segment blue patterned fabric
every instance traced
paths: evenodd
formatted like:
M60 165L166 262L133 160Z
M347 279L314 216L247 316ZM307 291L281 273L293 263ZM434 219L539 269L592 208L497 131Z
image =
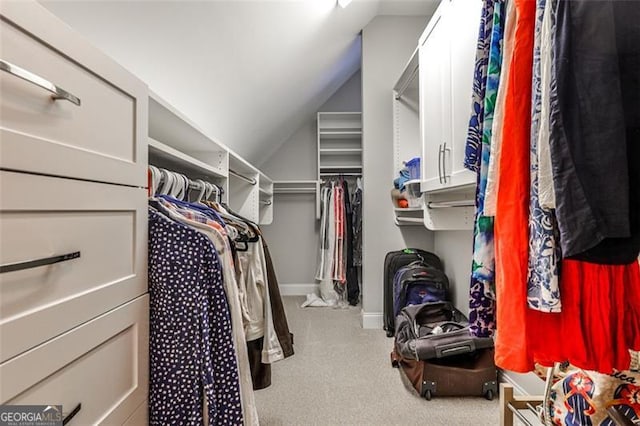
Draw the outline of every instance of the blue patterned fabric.
M205 236L187 226L176 223L150 208L149 221L150 363L149 420L150 425L203 425L203 395L207 402L209 425L241 425L243 421L236 356L233 344L229 309L223 287L221 265L212 242Z
M486 84L486 78L489 55L492 25L494 0L485 0L482 11L476 54L476 59L473 80L473 88L471 113L465 150L464 166L468 169L472 171L478 172L480 168L480 161L482 138L484 115L484 103Z
M476 200L476 216L474 230L474 243L472 269L470 289L470 326L472 334L479 337L487 337L492 336L496 327L495 320L495 260L493 222L493 217L484 217L484 199L489 165L493 118L500 76L502 57L502 41L504 33L504 22L505 16L504 5L502 1L491 2L487 1L484 8L492 8L493 14L488 25L491 29L488 42L489 47L483 104L482 141L480 155L480 166L478 173Z
M537 0L533 60L531 135L531 153L530 157L531 171L529 229L529 255L527 300L530 308L545 312L561 312L561 306L559 282L560 249L557 225L553 210L544 208L540 205L538 189L538 135L540 127L541 107L541 90L550 90L541 86L541 66L540 47L542 42L541 37L541 31L545 7L551 7L551 0Z

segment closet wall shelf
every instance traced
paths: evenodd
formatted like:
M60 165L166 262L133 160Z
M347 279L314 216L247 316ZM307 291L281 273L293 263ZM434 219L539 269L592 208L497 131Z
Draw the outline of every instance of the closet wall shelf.
M260 197L262 198L265 197L270 197L273 195L273 191L269 191L269 190L263 188L259 188Z
M423 226L424 224L424 219L421 217L396 217L395 220L395 224L399 226L408 225L419 226Z
M352 130L343 130L339 129L333 130L324 130L320 129L319 134L321 139L347 139L352 138L356 139L362 137L362 131Z
M427 228L434 231L441 230L469 230L473 229L475 218L475 185L468 185L453 189L423 193L424 219L424 223Z
M187 172L222 178L227 177L227 173L224 169L208 164L176 149L152 138L148 136L148 142L150 163L154 165L154 157L164 160L174 165L179 165L179 168Z
M185 152L220 152L225 154L223 162L226 162L226 154L228 148L223 144L218 142L178 110L152 91L149 91L149 136L154 139L170 145L177 150ZM223 168L226 166L220 163L219 167Z
M322 148L319 150L321 155L336 155L355 154L359 154L363 152L362 148Z
M315 194L318 188L319 184L317 180L283 180L279 181L273 181L274 188L273 190L274 194L304 194L308 193Z
M417 83L419 71L418 53L419 49L417 46L405 67L401 75L395 85L393 89L395 93L394 99L400 100L405 92L409 87L413 87L417 89Z
M417 211L422 212L424 208L420 207L415 207L403 208L397 207L393 209L395 210L393 211L401 213L404 212L415 212Z

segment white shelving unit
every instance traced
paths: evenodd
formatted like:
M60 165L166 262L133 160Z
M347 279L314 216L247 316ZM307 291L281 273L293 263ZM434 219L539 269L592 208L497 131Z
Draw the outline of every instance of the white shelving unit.
M393 112L394 134L394 180L398 173L404 166L404 162L421 155L419 100L419 78L418 49L416 48L406 65L401 75L393 88ZM406 191L414 195L409 208L394 208L394 223L399 226L424 226L423 211L423 206L420 189L421 179L405 182Z
M270 224L273 219L273 183L267 176L226 146L208 135L187 117L152 91L149 97L149 127L148 132L149 164L181 173L192 179L202 179L222 187L224 191L222 201L228 204L230 208L251 221L261 224Z
M318 112L317 117L318 177L319 181L322 176L341 174L362 174L362 125L360 112Z
M259 223L260 209L260 190L259 179L260 171L232 151L229 152L229 177L228 181L230 197L228 203L231 209L246 218L256 223Z
M268 177L264 173L260 172L259 177L259 223L267 225L272 223L273 219L274 187L274 182Z

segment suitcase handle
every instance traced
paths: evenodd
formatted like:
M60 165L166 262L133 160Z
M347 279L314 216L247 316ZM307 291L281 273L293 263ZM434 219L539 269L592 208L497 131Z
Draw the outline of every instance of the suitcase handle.
M458 342L451 344L440 345L435 347L436 358L442 358L460 354L471 353L476 350L475 344L473 340L465 340L467 341Z

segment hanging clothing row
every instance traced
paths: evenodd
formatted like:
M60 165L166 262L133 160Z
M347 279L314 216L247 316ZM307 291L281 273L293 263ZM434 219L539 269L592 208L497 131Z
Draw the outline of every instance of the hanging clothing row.
M485 0L478 45L474 89L474 103L467 144L466 167L478 173L473 268L471 279L470 316L474 335L496 337L496 364L505 369L521 372L532 371L535 362L546 365L567 361L580 368L606 373L629 369L630 350L640 350L640 271L637 260L640 246L640 90L638 75L640 52L640 10L635 2L572 0Z
M347 303L354 306L358 304L360 297L360 287L358 275L358 269L362 261L362 185L361 178L357 177L355 181L355 187L351 195L348 182L342 175L325 180L320 193L321 207L320 244L317 271L315 278L321 282L320 287L321 297L326 304L345 306Z
M233 212L221 203L203 200L201 192L193 203L157 192L161 182L153 180L151 188L157 195L149 200L149 282L150 304L150 380L149 413L151 424L201 424L258 425L258 419L253 390L271 385L270 364L293 355L293 337L289 330L268 248L258 226Z

